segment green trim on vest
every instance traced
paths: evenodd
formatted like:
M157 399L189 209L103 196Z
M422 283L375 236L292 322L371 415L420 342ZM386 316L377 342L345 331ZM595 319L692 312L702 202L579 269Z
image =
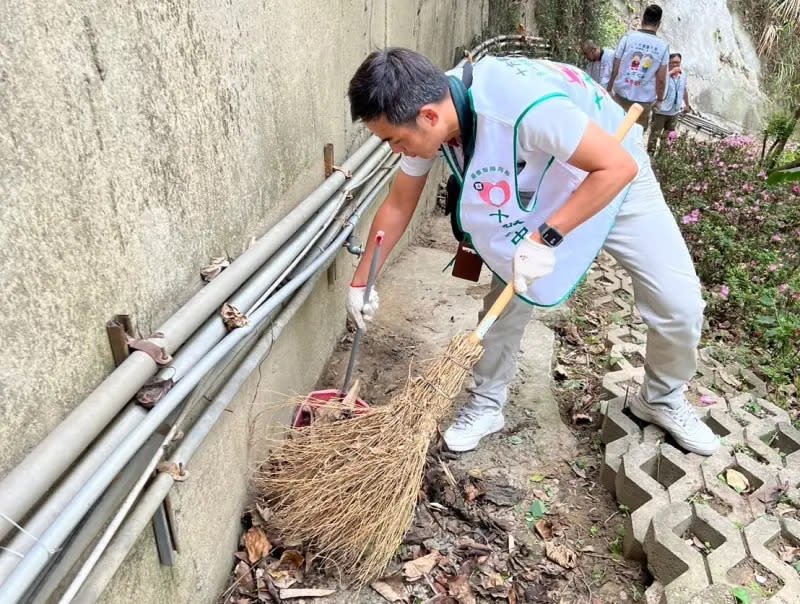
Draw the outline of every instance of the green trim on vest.
M565 98L569 99L568 95L561 93L551 93L536 100L527 107L520 115L517 119L514 125L513 140L513 151L514 165L516 168L517 162L517 151L518 131L522 121L531 109L544 102L556 98ZM522 204L519 196L518 183L518 175L515 169L515 188L517 204L520 209L529 213L535 209L538 202L538 197L540 188L545 176L554 162L555 158L551 157L541 175L530 208L525 208Z

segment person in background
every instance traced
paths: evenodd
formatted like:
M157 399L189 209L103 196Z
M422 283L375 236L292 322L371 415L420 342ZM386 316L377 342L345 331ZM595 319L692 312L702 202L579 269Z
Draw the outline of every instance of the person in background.
M607 88L613 67L614 61L614 49L606 48L600 48L593 40L586 40L582 45L582 51L587 61L586 71L602 88Z
M656 35L661 22L662 10L660 6L652 4L645 8L640 29L624 35L620 40L616 49L613 69L607 88L617 102L626 110L634 103L639 103L645 108L638 122L646 129L649 122L652 105L663 100L666 89L666 78L669 50L668 44Z
M677 116L683 112L688 112L692 110L688 100L687 77L682 71L682 54L673 52L669 57L667 86L664 100L654 107L651 126L648 140L647 149L651 155L655 153L659 139L663 140L669 133L675 131L677 127Z

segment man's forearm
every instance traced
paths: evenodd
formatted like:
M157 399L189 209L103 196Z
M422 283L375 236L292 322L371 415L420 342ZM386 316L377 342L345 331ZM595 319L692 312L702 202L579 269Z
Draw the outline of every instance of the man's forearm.
M381 255L378 270L380 270L388 256L405 231L413 214L408 212L392 203L392 199L387 198L376 214L371 226L365 252L362 256L359 265L354 274L351 284L355 286L362 286L366 284L370 265L375 249L375 236L378 231L384 231L384 236L381 248Z
M607 90L610 94L613 90L614 83L617 77L620 63L620 59L615 58L614 63L608 83L606 87Z
M661 73L657 74L656 79L656 87L657 101L661 103L664 99L666 90L666 74L665 69L663 74Z

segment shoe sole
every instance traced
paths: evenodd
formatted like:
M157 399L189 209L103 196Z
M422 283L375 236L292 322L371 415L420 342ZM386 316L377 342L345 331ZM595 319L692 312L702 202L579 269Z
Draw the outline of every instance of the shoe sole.
M687 451L704 456L711 456L719 449L720 445L718 440L714 447L704 448L688 443L683 439L674 433L662 424L654 419L654 415L646 408L642 409L635 406L632 399L628 406L632 414L641 420L660 427L670 434L677 444Z
M490 435L500 431L505 427L504 417L500 417L499 423L492 426L490 430L483 434L475 440L465 443L461 443L450 446L445 437L445 443L450 451L455 452L464 452L473 450L477 448L480 442L480 440Z

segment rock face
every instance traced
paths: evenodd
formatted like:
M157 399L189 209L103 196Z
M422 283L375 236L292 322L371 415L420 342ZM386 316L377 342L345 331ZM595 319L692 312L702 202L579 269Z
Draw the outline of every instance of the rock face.
M664 10L660 35L669 42L671 51L682 53L684 69L688 73L690 100L694 108L713 119L738 130L750 131L759 129L767 110L768 100L759 85L761 66L754 41L746 30L739 16L732 11L727 0L671 0L660 4ZM625 3L615 0L616 7L632 27L637 26L646 2Z

